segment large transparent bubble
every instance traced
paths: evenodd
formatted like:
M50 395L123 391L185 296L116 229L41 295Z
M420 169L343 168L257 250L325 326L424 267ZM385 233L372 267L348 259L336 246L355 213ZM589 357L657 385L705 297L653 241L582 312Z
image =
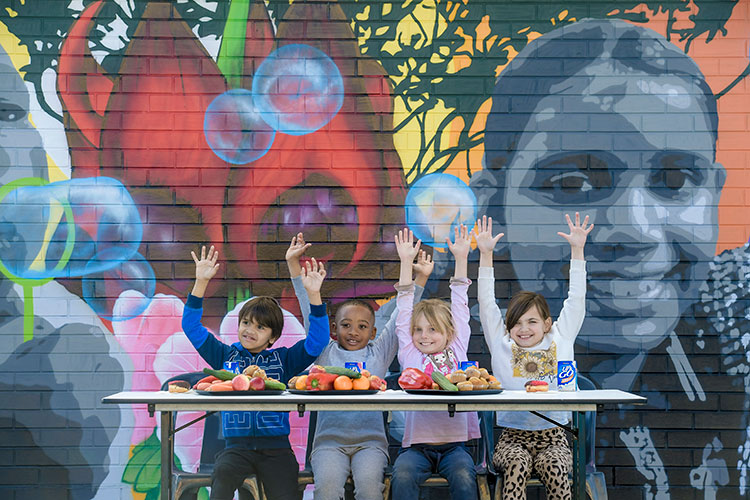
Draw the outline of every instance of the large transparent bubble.
M421 178L410 187L405 203L407 225L423 243L434 247L447 248L446 237L454 240L454 228L462 223L471 229L476 221L477 205L476 198L469 186L459 178L449 174L438 173L427 175Z
M262 119L254 104L252 93L245 89L232 89L216 97L207 108L204 119L204 133L207 143L215 154L224 161L234 164L245 164L256 160L266 154L270 148L274 140L276 132Z
M82 282L82 292L84 300L89 304L99 317L112 321L125 321L136 317L145 311L153 298L155 291L155 277L152 267L139 253L134 254L128 261L122 262L117 259L117 255L110 251L106 251L91 258L85 277ZM116 300L124 294L127 296L127 300L120 301L115 309Z
M328 55L313 47L303 44L292 44L281 47L269 55L261 64L253 77L252 87L255 105L263 120L271 127L281 132L291 135L304 135L315 131L326 125L337 113L343 104L344 90L343 81L340 71Z
M127 261L136 253L142 238L142 226L139 213L127 189L117 180L105 177L66 180L47 184L24 179L3 186L4 193L0 200L0 240L4 248L0 258L5 270L14 278L33 280L62 277L79 277L88 272L100 272L117 263ZM110 256L108 262L91 263L95 255L105 253Z

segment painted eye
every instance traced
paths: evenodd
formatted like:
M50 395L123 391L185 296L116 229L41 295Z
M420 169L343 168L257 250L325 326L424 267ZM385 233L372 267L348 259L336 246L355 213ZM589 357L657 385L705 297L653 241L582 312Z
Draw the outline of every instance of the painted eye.
M11 122L19 121L25 117L27 113L23 108L7 103L0 103L0 121Z

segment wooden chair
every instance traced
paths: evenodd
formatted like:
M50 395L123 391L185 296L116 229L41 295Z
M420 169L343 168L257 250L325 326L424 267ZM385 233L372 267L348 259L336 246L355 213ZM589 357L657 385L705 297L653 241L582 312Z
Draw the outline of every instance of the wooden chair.
M215 455L225 447L225 442L221 433L221 420L220 413L208 411L205 420L200 462L198 472L189 472L178 469L173 461L172 488L173 500L196 500L198 490L202 487L210 487ZM249 476L244 482L239 492L239 500L262 500L262 494L256 476ZM202 372L189 372L171 378L162 384L161 390L167 390L169 382L175 380L185 380L192 386L199 380L207 376Z
M585 447L586 451L586 494L592 500L607 500L606 480L603 473L596 470L595 459L595 438L596 412L585 412L587 432ZM495 425L494 419L479 422L485 426L482 433L490 438L485 441L488 473L496 478L494 500L502 500L502 471L495 468L492 462L495 444L503 428ZM578 388L584 390L597 389L592 381L578 373ZM527 482L527 487L545 487L537 475L532 475Z

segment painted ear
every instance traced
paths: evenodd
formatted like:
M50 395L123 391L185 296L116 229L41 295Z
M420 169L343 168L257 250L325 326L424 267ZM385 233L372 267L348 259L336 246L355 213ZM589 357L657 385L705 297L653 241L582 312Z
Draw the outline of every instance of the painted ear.
M502 175L497 172L492 172L486 169L484 169L478 172L473 173L469 183L469 186L472 190L477 200L477 216L479 219L483 215L492 215L495 219L500 220L493 214L487 214L488 210L493 200L503 186Z

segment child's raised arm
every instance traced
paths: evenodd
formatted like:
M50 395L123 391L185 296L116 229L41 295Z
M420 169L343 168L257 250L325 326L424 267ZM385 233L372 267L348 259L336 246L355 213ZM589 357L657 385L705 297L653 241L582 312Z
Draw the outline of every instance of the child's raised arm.
M326 274L323 263L318 263L313 257L310 261L306 262L304 267L301 268L301 273L303 284L308 294L311 305L321 305L322 301L320 291L322 283L325 278Z
M310 307L310 302L300 276L301 272L300 258L311 245L310 243L305 243L303 233L301 231L293 237L285 256L294 291L298 301L303 322L305 328L305 332L309 332L310 322L309 323Z
M581 223L579 212L575 212L575 225L567 213L565 217L571 234L566 234L562 232L556 233L567 240L571 248L571 260L584 260L584 248L588 235L594 229L594 224L588 225L589 216L587 215Z
M471 234L465 225L461 224L460 227L455 227L455 235L454 242L451 242L449 238L445 238L449 249L453 255L455 260L454 278L458 279L463 278L467 278L468 258L469 251L471 250Z
M421 239L414 244L413 232L408 229L402 229L394 236L397 252L400 259L400 272L399 285L408 285L412 283L412 278L413 262L419 251L421 244Z
M474 232L477 243L477 247L480 252L480 267L493 267L493 255L495 247L497 243L504 233L499 233L495 236L492 236L492 227L493 223L492 218L485 215L481 219L477 219Z
M196 297L202 298L210 280L215 276L219 268L218 259L218 252L212 244L206 256L206 247L202 245L200 260L197 256L194 251L191 251L191 255L196 265L196 279L191 294Z
M427 254L424 250L420 250L418 254L416 263L413 264L414 275L414 280L416 285L424 288L425 285L434 268L434 263L432 260L431 255Z
M480 252L480 266L478 272L477 299L479 306L479 315L485 340L491 352L495 352L496 344L502 340L505 331L505 327L502 313L496 302L493 257L494 248L499 240L504 234L502 232L492 237L492 228L493 222L491 217L483 216L482 219L478 219L474 230L478 248Z
M300 232L292 238L290 245L286 253L285 258L287 263L291 279L301 274L300 258L311 245L311 243L305 243L302 231Z

